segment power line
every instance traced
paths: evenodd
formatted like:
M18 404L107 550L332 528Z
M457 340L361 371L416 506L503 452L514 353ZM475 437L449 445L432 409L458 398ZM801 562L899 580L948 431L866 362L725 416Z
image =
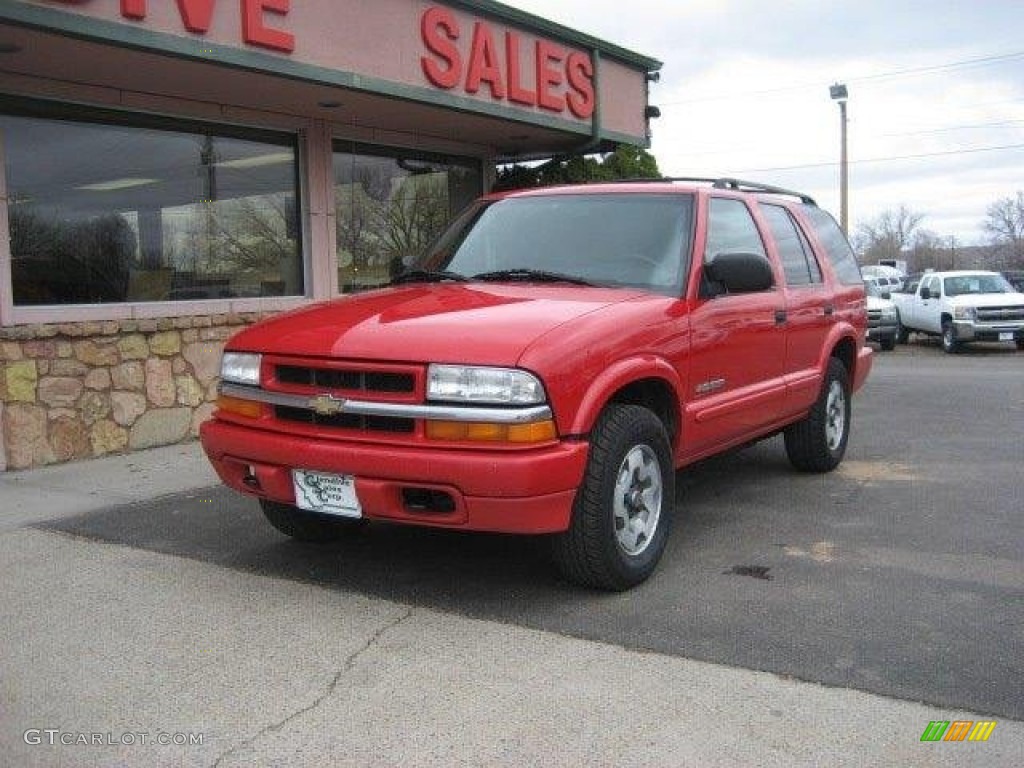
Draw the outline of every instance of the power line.
M865 159L849 161L849 165L858 165L890 162L946 156L987 152L1004 151L1024 148L1024 143L1018 144L987 147L981 147L935 152ZM839 162L823 162L819 163L767 168L747 169L736 173L756 173L807 169L838 166Z
M910 68L882 73L843 79L847 83L866 82L898 78L968 67L989 66L1024 57L1024 51L968 59L923 67ZM823 81L742 92L658 103L660 107L742 98L752 96L764 95L824 87Z
M1005 120L1005 121L947 126L903 132L876 134L858 134L858 141L882 138L894 138L944 133L962 130L968 130L1013 125L1024 123L1024 120ZM722 144L720 149L706 147L691 151L680 153L681 156L690 158L712 156L735 153L739 149L751 149L763 146L764 145L750 143L742 145L731 144L727 146Z

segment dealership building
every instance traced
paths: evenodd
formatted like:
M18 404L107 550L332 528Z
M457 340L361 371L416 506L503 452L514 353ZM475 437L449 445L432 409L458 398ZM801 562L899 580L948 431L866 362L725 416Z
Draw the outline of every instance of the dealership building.
M612 150L617 144L649 144L648 85L660 62L489 0L175 0L0 0L0 469L17 469L188 440L212 411L223 341L243 326L279 311L379 285L408 257L422 249L457 211L492 186L499 163Z

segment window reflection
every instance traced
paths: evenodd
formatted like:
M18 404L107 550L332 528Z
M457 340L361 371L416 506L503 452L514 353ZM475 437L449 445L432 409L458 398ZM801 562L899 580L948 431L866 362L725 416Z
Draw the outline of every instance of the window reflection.
M413 153L389 154L352 144L335 143L334 172L339 282L340 290L346 293L368 289L383 284L425 250L441 233L451 218L480 195L482 188L480 164L474 161Z
M121 115L104 124L31 115L0 115L0 141L5 157L14 303L18 306L209 299L277 295L302 295L304 287L296 198L296 154L293 137L283 135L223 135L220 131L197 125L193 130L169 130L146 117L147 126L125 124Z

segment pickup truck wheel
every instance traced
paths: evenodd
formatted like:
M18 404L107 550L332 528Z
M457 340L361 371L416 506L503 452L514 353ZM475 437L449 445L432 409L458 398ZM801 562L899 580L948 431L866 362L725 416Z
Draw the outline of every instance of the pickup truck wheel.
M902 324L898 317L898 328L896 336L896 341L901 344L906 344L909 342L910 330Z
M654 570L666 545L675 493L674 484L675 476L668 436L662 422L649 410L640 406L612 404L603 412L592 433L590 455L581 486L576 496L569 530L552 538L555 563L566 578L582 585L617 591L625 590L645 580Z
M880 339L880 346L883 351L894 351L896 344L896 339L894 336L891 336Z
M784 433L785 447L790 462L798 470L812 472L827 472L836 468L844 456L849 435L851 415L849 377L843 362L831 357L819 398L805 418L787 428Z
M943 351L948 354L954 354L958 352L960 348L960 344L956 339L953 325L949 320L942 322L942 328L941 343Z
M1024 339L1016 339L1015 343L1018 351L1024 351Z
M286 535L300 541L312 543L325 543L337 540L365 526L365 519L350 519L320 514L298 508L294 506L261 498L259 502L266 518L273 526Z

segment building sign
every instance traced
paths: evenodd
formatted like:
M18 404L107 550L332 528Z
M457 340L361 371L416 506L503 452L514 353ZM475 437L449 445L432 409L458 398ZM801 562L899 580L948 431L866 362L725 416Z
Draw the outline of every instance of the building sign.
M242 39L247 44L290 53L295 49L294 35L268 25L267 13L285 17L290 11L290 0L224 0L218 0L222 3L229 2L239 7ZM208 32L217 0L176 0L181 22L187 31L204 35ZM148 0L120 0L120 13L122 17L136 21L143 21L147 18ZM53 0L59 3L80 7L89 5L93 0ZM157 2L168 2L168 0L157 0Z
M537 39L532 46L525 45L519 34L509 29L498 35L487 21L475 20L471 29L463 28L450 10L434 5L422 14L420 26L421 38L426 51L420 60L423 73L433 86L472 95L484 91L492 99L562 114L567 110L577 118L587 119L592 116L596 102L593 64L589 54L569 50L548 40Z

